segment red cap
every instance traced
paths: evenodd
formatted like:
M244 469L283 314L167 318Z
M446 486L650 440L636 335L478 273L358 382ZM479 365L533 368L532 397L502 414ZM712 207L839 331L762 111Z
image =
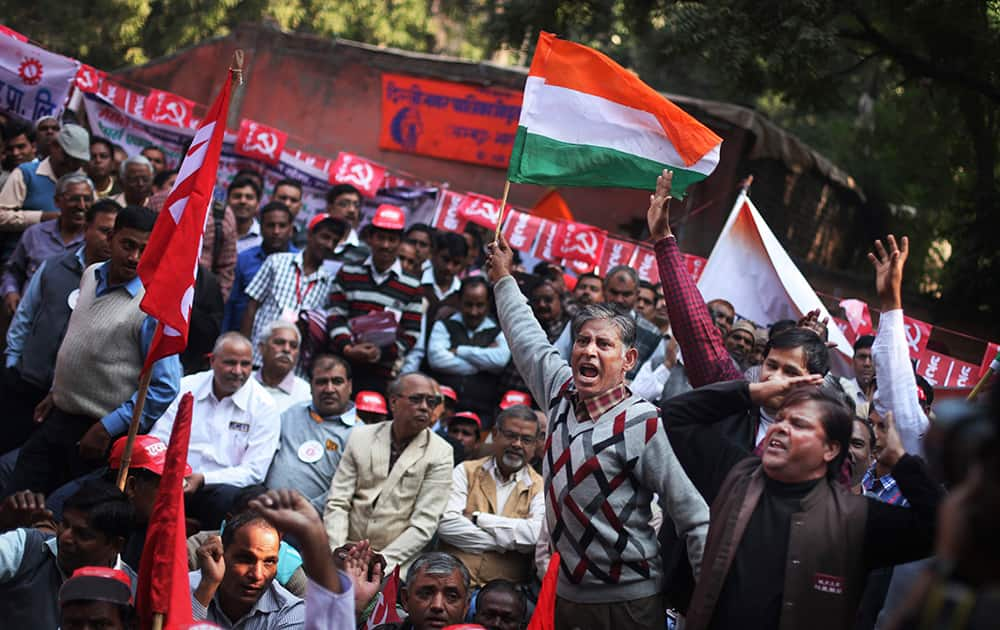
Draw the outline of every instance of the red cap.
M464 411L453 414L449 419L449 423L457 419L461 419L473 421L481 430L482 426L482 422L480 417L476 414L472 412L468 411Z
M457 403L457 394L455 390L451 387L443 385L439 388L442 396L451 400Z
M148 435L137 435L134 442L129 469L139 468L148 470L158 475L162 475L166 459L167 446L156 437ZM127 440L127 435L117 439L113 445L109 459L109 467L116 470L119 468ZM189 465L185 465L185 475L192 475L192 470Z
M132 604L131 582L127 574L120 570L106 567L90 566L85 566L74 571L71 577L61 587L59 593L60 604L75 601L104 601L124 605Z
M508 390L503 396L499 404L500 409L503 410L515 405L526 405L530 406L532 402L530 395L524 392L516 390Z
M346 224L342 219L338 219L325 213L318 213L308 222L308 232L310 233L318 226L324 223L328 223L329 227L337 231L343 232L346 228Z
M356 396L355 401L356 408L361 411L383 414L388 414L388 411L385 399L382 395L374 391L359 391Z
M382 204L377 208L371 223L374 227L387 230L402 231L405 227L405 215L403 210L399 207L387 204Z

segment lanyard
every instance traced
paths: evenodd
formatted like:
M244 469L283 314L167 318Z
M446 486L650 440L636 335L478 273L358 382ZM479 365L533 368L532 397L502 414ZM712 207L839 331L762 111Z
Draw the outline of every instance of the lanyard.
M300 288L302 271L300 268L296 268L296 280L295 289L297 302L297 306L301 307L303 302L318 281L314 280L308 283L304 294L301 293L301 286Z

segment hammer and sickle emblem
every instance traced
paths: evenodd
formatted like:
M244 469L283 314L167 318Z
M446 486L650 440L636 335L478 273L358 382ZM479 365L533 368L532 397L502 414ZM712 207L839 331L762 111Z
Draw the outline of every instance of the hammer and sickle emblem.
M573 237L573 242L567 251L576 251L590 258L592 258L596 256L598 242L596 234L590 231L576 232Z
M254 151L276 160L275 152L278 145L278 141L274 133L267 132L261 132L253 135L253 141L248 148L249 151Z
M352 181L362 188L369 188L374 178L374 173L370 165L362 162L347 165L347 172L344 180Z
M176 126L184 126L184 120L187 113L186 108L182 103L175 101L169 101L163 108L164 112L157 116L157 122L161 121L170 123Z

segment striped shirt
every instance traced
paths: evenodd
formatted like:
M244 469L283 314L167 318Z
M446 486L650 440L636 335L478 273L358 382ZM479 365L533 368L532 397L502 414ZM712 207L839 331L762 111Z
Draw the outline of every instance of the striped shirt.
M372 313L389 310L395 313L399 324L395 343L382 349L380 359L373 369L380 377L391 378L396 359L402 357L413 348L420 333L421 324L423 291L417 279L389 270L382 283L376 282L374 270L367 261L362 265L345 264L339 271L329 294L327 327L331 350L337 354L342 354L345 346L351 343L352 337L348 322L353 318Z
M261 358L258 345L262 333L269 323L285 316L292 321L297 321L298 313L303 310L322 308L334 284L334 277L321 266L311 274L305 275L303 268L303 252L295 253L275 253L266 258L261 267L245 290L248 297L256 301L259 305L253 324L251 339L254 351L254 365L261 365Z

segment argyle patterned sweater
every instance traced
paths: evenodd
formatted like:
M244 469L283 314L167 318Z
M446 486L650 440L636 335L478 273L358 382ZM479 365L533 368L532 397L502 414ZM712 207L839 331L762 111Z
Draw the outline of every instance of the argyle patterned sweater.
M495 283L495 294L499 317L516 365L535 399L550 418L543 466L546 500L546 523L553 546L562 555L557 595L567 600L586 603L619 602L651 596L660 591L663 577L656 534L651 524L651 503L655 492L664 511L674 523L679 537L686 541L690 564L698 572L709 521L709 508L686 475L671 448L656 407L632 394L594 420L578 420L574 408L575 393L571 368L549 342L513 278L508 276Z

